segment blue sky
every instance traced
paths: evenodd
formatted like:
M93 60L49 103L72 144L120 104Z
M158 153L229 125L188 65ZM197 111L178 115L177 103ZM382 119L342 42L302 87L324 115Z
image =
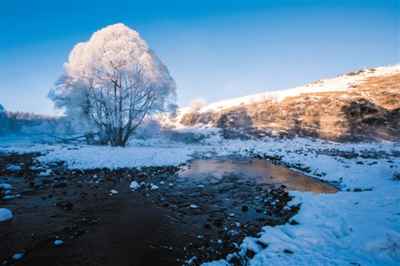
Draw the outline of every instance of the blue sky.
M185 105L198 98L202 98L210 102L227 98L246 95L268 90L288 88L321 78L334 76L358 68L398 63L400 59L400 5L398 0L331 0L319 1L313 0L237 1L233 0L171 1L100 1L39 1L10 0L1 2L0 15L0 101L8 110L27 111L46 114L55 114L47 93L61 73L69 52L77 42L87 40L94 31L110 24L121 22L137 30L168 67L178 86L178 104Z

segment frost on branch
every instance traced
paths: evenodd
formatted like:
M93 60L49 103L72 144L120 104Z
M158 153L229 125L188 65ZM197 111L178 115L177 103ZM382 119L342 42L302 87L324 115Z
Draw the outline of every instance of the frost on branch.
M80 123L87 128L95 128L100 137L101 142L124 146L129 138L147 115L160 111L165 111L172 105L175 98L175 84L166 67L148 47L145 41L141 39L138 33L122 24L116 24L107 27L93 34L89 41L77 44L70 53L68 60L64 67L64 72L49 95L57 107L65 109L65 114Z

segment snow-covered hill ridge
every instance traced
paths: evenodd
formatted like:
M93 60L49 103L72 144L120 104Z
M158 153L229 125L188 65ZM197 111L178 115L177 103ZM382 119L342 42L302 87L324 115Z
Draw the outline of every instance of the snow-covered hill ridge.
M177 118L177 122L184 126L194 127L203 126L221 128L226 138L246 137L263 137L267 135L280 136L308 136L326 139L346 141L361 140L400 140L400 65L366 69L350 73L335 78L322 80L291 89L264 93L215 103L199 108L183 108Z
M219 101L205 106L198 111L201 112L209 112L222 110L246 104L250 104L268 100L272 100L281 101L287 97L296 96L306 93L326 92L335 91L346 91L352 86L356 85L370 77L376 77L390 75L400 73L400 64L389 66L385 66L374 68L369 68L354 72L352 72L333 78L316 81L305 85L283 90L265 92L252 95Z

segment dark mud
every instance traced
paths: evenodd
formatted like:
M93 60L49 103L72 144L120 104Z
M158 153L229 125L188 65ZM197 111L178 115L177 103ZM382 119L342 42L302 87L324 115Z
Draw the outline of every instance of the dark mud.
M13 185L10 198L0 200L0 207L12 209L15 219L0 224L0 262L4 265L155 265L182 265L189 261L194 265L211 260L223 258L228 254L238 251L238 246L245 236L256 236L263 226L268 225L273 226L289 222L292 216L297 213L299 206L289 206L290 197L285 186L269 183L264 183L232 174L224 174L211 183L193 182L179 177L180 167L147 167L139 169L121 169L117 170L99 169L83 171L66 169L61 163L45 166L40 165L35 158L39 154L2 154L0 158L0 181ZM247 257L232 257L232 263L243 266L246 262ZM142 185L136 191L132 191L129 186L133 179ZM19 260L12 259L13 254L21 252L25 255ZM54 240L62 240L63 244L59 246L54 245ZM267 248L266 244L260 242L260 248ZM245 253L251 258L252 251ZM293 227L297 224L292 220Z

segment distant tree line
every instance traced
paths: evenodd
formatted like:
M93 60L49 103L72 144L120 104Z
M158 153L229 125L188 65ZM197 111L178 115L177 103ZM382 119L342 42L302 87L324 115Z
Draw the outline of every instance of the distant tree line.
M4 107L0 105L0 135L11 134L47 134L72 133L73 131L72 127L69 122L62 118L53 117L26 112L16 112L6 111Z

